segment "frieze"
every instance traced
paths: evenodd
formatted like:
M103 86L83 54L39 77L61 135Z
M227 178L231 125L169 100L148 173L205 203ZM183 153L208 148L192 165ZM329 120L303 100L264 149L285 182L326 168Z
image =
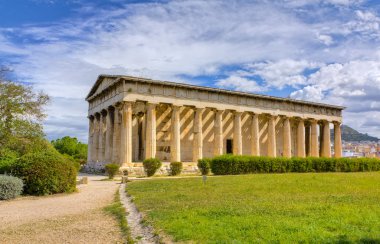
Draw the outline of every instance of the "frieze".
M301 113L312 113L321 115L336 116L341 116L341 109L337 108L327 108L319 105L305 104L289 101L284 101L270 100L270 98L251 97L237 94L230 94L218 91L205 91L187 88L161 84L146 83L135 81L127 81L116 83L111 79L105 79L99 86L96 91L96 95L90 100L89 109L93 109L105 102L119 95L120 93L125 92L127 97L130 94L156 95L173 97L182 99L197 100L208 102L215 102L236 105L248 106L258 108L273 109Z

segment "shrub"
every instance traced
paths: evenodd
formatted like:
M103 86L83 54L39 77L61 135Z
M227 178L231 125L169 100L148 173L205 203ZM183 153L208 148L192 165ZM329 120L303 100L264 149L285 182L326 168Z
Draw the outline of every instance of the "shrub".
M16 160L15 158L0 158L0 174L10 173L11 167L14 164Z
M181 173L183 166L182 162L171 162L170 165L170 173L172 176L179 175Z
M105 170L109 177L109 179L113 179L116 174L119 170L119 165L117 164L109 164L105 165Z
M280 158L282 157L275 158L267 157L249 156L227 155L223 155L211 159L211 171L217 175L237 174L258 173L272 173L295 172L346 172L369 171L380 171L380 160L373 158L356 158L352 159L344 158L318 158L314 157L300 158ZM203 161L202 164L206 164Z
M26 154L17 160L11 167L12 173L23 180L25 186L24 189L24 193L34 195L42 195L67 192L73 192L76 188L76 177L77 171L72 162L54 150L47 150L49 151L30 153Z
M23 188L23 184L22 180L16 177L4 175L0 175L0 200L6 200L15 198L21 194Z
M0 150L0 174L9 173L10 173L10 169L12 165L16 160L18 155L16 154L18 153L7 148L3 148L1 149Z
M207 158L202 158L204 159L199 159L197 164L198 168L200 171L202 175L206 175L209 174L210 170L211 159Z
M160 160L156 158L148 158L150 159L145 159L143 162L143 166L146 173L148 177L153 176L156 172L161 166L162 164Z

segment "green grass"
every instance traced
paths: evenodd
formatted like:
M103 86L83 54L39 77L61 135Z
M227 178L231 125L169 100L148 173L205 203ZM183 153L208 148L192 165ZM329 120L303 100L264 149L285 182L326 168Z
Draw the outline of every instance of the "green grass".
M120 196L118 190L115 195L114 201L110 205L105 207L104 210L107 213L112 215L117 219L123 238L124 239L126 243L134 243L134 242L130 234L130 231L125 217L126 213L125 214L125 209L121 203L120 200Z
M128 183L128 193L132 195L139 209L147 214L147 220L157 230L161 230L170 235L176 241L190 241L198 243L241 243L276 242L287 243L291 242L322 243L348 243L352 242L367 243L380 243L380 172L371 172L367 173L318 173L290 174L263 174L216 177L209 177L205 186L200 178L168 179L157 179Z

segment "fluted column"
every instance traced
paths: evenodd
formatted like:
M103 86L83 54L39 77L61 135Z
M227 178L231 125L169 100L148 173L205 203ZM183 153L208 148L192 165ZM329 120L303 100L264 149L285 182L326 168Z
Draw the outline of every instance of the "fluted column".
M283 129L284 134L283 137L283 156L289 158L292 156L291 153L291 132L290 119L287 117L284 118Z
M202 131L203 125L202 117L204 110L204 108L196 108L195 112L194 123L194 129L193 133L194 137L193 142L193 162L197 162L198 160L203 158L203 135Z
M311 123L311 156L314 157L319 157L318 140L318 125L316 120L312 120Z
M330 143L331 145L330 136L330 130L329 123L328 121L324 121L323 124L323 135L322 148L323 146L322 155L324 157L331 157L331 150Z
M112 119L113 113L113 109L109 108L107 112L106 119L106 133L105 152L105 161L109 163L113 162L112 161L112 153L113 135L113 117Z
M252 118L251 131L251 154L254 156L260 156L260 144L259 125L259 115L257 114L253 114Z
M92 162L92 157L93 159L92 153L93 145L94 127L94 116L89 116L89 126L88 143L87 161L88 162Z
M145 158L154 158L156 155L156 104L148 103L147 106L147 115L146 128L145 153Z
M107 112L103 111L100 113L99 128L99 138L98 155L98 161L103 162L104 162L105 150L105 121L106 113Z
M223 153L223 120L222 118L223 110L217 110L216 113L215 117L214 136L214 154L215 156L222 155Z
M121 162L122 166L127 167L125 166L130 166L132 162L132 109L132 103L130 102L126 102L123 104L122 111L122 116L121 137L121 145L120 152Z
M120 164L120 143L121 145L120 138L121 140L120 135L121 133L120 128L120 124L119 107L115 107L114 111L113 130L113 138L112 157L112 162L115 163Z
M172 116L171 120L172 124L172 128L171 147L171 161L174 162L180 162L181 160L181 154L180 135L180 107L178 106L172 106Z
M268 123L268 139L267 148L268 156L272 157L276 157L276 143L275 126L275 121L276 117L274 116L269 116Z
M339 158L342 157L342 149L341 132L341 127L339 122L335 122L334 125L334 144L335 158Z
M305 127L303 119L300 119L298 123L297 130L297 157L304 157L306 156L305 145Z
M233 154L236 155L242 155L242 143L241 124L241 118L242 112L235 112L234 117L234 132L233 136L234 140L233 147Z
M311 156L311 127L309 125L305 125L305 155L306 157Z
M100 116L97 112L94 117L94 131L93 138L92 155L92 160L95 162L99 161L98 155L99 145L99 124Z

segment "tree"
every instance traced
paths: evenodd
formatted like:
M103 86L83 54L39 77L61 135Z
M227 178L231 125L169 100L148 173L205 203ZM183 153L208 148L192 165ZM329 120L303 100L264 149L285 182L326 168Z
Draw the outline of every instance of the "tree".
M72 157L82 164L86 162L87 156L87 144L86 144L79 142L77 138L73 137L65 136L65 137L55 140L51 142L53 145L60 153L68 155Z
M43 107L49 103L49 96L41 91L41 92L34 91L33 86L24 83L12 81L6 78L7 69L0 68L0 148L15 148L15 150L25 150L25 146L36 140L44 144L43 134L42 121L46 116L44 112Z

